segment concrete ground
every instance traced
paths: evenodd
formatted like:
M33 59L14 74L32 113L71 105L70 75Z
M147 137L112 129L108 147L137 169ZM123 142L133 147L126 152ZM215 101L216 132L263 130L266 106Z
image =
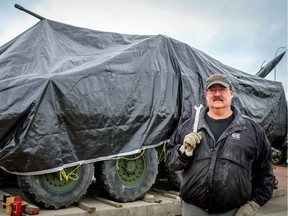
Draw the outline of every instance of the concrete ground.
M165 182L158 182L146 196L146 201L142 200L128 203L122 203L110 202L110 201L97 196L91 195L94 193L93 188L80 200L79 206L73 206L67 209L51 210L40 209L40 216L89 216L93 215L100 216L155 216L181 216L181 201L178 196L164 187ZM287 166L276 166L274 171L278 182L277 189L274 190L273 198L265 205L261 208L257 215L260 216L287 216ZM25 201L25 197L21 192L19 188L15 187L11 188L3 188L0 190L13 195L21 195ZM0 210L0 215L7 215L2 207ZM90 213L86 210L92 211Z
M288 188L288 183L287 179L288 175L288 169L286 164L286 166L282 166L278 165L280 166L275 166L274 173L278 182L278 186L277 184L278 189L274 190L273 198L265 205L261 208L258 214L258 215L273 216L287 216L288 214L287 206L288 200L287 202Z
M278 182L277 187L280 188L284 188L286 192L286 195L288 195L288 180L287 182L288 174L288 168L286 164L286 166L282 165L278 165L280 166L274 166L274 173Z

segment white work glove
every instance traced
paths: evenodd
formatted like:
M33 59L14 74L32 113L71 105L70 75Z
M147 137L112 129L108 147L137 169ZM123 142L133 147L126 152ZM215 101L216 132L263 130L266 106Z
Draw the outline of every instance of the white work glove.
M202 138L202 134L200 131L199 133L195 132L192 132L188 134L184 137L184 140L182 145L179 150L183 155L185 152L186 156L192 156L193 154L194 149L195 149L197 144L199 144Z
M248 202L239 208L238 211L237 211L235 216L256 216L256 214L260 207L261 206L256 203L257 202L252 201L248 201Z

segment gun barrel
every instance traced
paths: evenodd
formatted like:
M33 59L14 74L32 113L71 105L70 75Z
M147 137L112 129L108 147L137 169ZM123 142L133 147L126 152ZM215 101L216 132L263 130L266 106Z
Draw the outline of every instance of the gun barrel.
M276 66L280 61L286 52L286 51L276 57L268 63L258 71L255 75L255 76L265 78Z
M34 13L34 12L28 10L17 4L15 4L14 7L27 13L41 20L45 19L45 18L39 15Z

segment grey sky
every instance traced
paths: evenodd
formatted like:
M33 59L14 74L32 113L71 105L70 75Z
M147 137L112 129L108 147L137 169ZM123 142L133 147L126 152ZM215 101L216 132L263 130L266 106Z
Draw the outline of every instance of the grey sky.
M225 64L251 74L256 74L264 61L264 65L274 58L276 53L280 55L287 47L287 0L170 0L75 0L20 0L16 1L6 0L1 0L0 13L0 46L40 21L39 20L15 8L14 4L16 3L46 18L73 25L97 30L131 34L163 34L183 42L202 51ZM281 81L286 92L286 100L288 95L287 57L287 53L276 68L276 80ZM266 78L274 81L274 70Z

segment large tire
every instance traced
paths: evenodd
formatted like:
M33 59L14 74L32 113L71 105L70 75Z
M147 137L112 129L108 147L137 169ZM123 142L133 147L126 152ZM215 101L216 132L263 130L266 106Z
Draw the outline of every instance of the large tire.
M28 199L37 204L45 208L51 209L55 209L66 208L70 206L79 201L80 198L86 193L88 188L91 183L94 172L94 164L87 164L81 165L78 169L77 167L66 168L65 171L67 175L73 171L76 175L72 176L73 179L69 178L68 182L64 179L60 180L59 172L52 173L48 174L31 176L18 176L18 184L21 189Z
M272 163L276 165L279 164L281 164L285 162L285 153L282 149L280 150L273 147L271 148L272 156Z
M103 161L99 163L95 166L95 175L96 181L99 187L108 193L109 197L117 201L124 202L128 202L143 198L145 194L152 186L155 182L156 177L158 172L158 161L157 152L153 147L152 149L148 149L142 154L138 154L130 156L126 156L123 158L115 160Z

